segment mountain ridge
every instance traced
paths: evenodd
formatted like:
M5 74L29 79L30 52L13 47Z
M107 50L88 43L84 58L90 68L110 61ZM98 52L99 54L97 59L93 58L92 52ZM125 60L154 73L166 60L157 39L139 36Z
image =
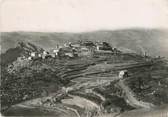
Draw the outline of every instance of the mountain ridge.
M168 30L166 29L124 29L122 30L102 30L87 32L76 33L64 32L2 32L1 35L1 45L2 53L9 49L9 48L16 47L16 43L19 41L26 41L32 43L45 49L48 49L53 48L58 44L62 45L67 42L72 41L70 42L74 42L78 40L82 40L101 41L105 41L111 44L111 45L120 49L127 52L134 52L139 54L143 54L145 52L152 56L163 56L168 57L168 46L167 48L168 42Z

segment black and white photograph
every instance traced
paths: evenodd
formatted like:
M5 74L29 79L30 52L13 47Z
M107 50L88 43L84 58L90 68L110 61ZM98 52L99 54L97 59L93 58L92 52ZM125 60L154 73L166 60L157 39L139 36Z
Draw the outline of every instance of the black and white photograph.
M0 116L5 117L9 116L20 117L75 117L168 117L168 0L0 0L0 77L0 111Z

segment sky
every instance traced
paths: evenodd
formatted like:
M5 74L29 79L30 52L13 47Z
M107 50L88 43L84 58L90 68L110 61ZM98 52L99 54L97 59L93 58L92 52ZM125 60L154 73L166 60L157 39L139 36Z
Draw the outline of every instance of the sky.
M0 31L10 32L11 31L31 31L48 32L52 31L55 32L81 32L97 30L103 30L101 29L110 30L130 28L168 28L168 0L1 0L0 7Z

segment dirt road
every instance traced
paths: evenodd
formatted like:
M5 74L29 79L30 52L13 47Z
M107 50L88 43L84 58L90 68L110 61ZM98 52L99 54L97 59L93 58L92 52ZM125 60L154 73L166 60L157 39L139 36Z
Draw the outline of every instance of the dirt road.
M128 86L125 85L123 80L120 80L118 83L119 86L121 87L125 94L127 101L127 103L136 108L143 108L150 109L156 107L154 105L150 103L144 102L141 101L136 99L135 95Z

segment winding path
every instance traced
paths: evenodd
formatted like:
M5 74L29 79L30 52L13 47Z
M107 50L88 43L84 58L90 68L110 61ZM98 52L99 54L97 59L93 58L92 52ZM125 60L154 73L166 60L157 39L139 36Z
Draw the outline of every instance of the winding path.
M124 91L126 98L127 103L136 108L145 108L149 109L155 107L153 104L147 102L143 102L136 99L134 94L129 87L125 85L123 80L120 80L118 83L118 84L123 91Z

